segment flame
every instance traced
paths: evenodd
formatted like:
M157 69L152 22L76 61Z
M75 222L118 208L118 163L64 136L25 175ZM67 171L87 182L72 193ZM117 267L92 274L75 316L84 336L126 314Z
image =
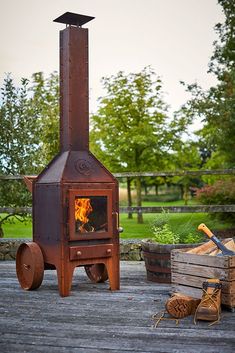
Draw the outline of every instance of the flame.
M88 216L93 210L89 198L76 198L75 201L75 218L77 222L79 220L83 225L87 223L88 223L89 219Z

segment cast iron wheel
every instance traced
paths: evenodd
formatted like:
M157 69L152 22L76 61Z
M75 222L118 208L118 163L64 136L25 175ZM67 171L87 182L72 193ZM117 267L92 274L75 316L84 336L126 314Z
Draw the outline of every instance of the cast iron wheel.
M26 290L33 290L39 288L42 282L44 273L44 262L42 253L40 248L38 244L34 242L30 243L24 243L19 246L16 257L16 269L18 280L22 288Z
M95 264L91 265L88 265L84 266L86 273L88 277L92 282L97 283L105 282L108 278L108 275L106 267L104 264Z

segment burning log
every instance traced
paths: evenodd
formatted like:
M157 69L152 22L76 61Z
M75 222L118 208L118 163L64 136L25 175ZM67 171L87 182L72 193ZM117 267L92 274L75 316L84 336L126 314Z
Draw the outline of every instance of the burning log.
M94 227L88 225L87 229L85 226L89 221L88 215L93 211L93 209L91 205L90 200L89 198L75 198L75 213L76 227L76 231L80 232L81 233L92 232L94 231Z

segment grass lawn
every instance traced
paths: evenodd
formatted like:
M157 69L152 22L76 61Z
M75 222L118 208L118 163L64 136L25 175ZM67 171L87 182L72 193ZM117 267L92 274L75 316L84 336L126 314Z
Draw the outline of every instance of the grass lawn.
M142 202L142 206L150 207L154 206L158 207L169 206L184 206L184 202L182 200L178 200L176 201L161 202L148 201L144 201ZM195 205L197 204L195 200L188 200L188 205ZM135 206L134 204L133 206Z
M213 230L225 229L234 227L234 225L227 222L227 223L212 219L209 214L203 213L171 213L170 215L169 222L174 232L181 234L189 232L198 236L201 234L203 239L204 236L201 232L197 231L197 228L200 223L204 223ZM161 214L144 214L143 216L144 220L144 224L137 224L137 215L133 213L133 219L128 219L126 214L120 214L120 226L122 226L125 232L121 233L121 238L125 239L132 238L151 238L151 223ZM154 202L148 201L142 202L142 206L183 206L184 202L181 200L177 201L163 202ZM189 200L187 205L195 205L197 201L193 200Z
M31 218L28 218L25 222L21 222L15 218L14 221L8 222L7 222L3 225L4 237L5 238L32 238L32 223Z
M216 220L212 220L208 214L202 213L191 213L193 214L185 213L179 214L170 214L169 222L175 232L180 234L188 230L193 234L203 234L197 231L197 226L201 223L205 223L210 229L215 230L224 229L232 227L232 224L226 223L222 223ZM144 224L137 224L136 218L137 216L133 214L133 219L128 219L126 214L120 214L120 226L122 226L124 230L120 237L125 239L132 238L138 238L142 239L151 237L151 231L150 226L154 219L160 215L156 214L144 214Z
M175 232L179 233L183 231L190 223L190 231L194 234L198 234L197 227L200 223L206 223L209 228L214 229L223 229L232 227L234 225L227 223L223 223L211 219L208 214L202 213L196 213L192 214L170 214L170 222ZM155 214L144 214L144 224L137 224L136 215L134 214L132 219L128 219L126 214L120 214L120 226L124 227L124 231L125 232L121 233L121 238L125 239L132 238L137 238L141 239L146 238L150 238L151 234L150 223L159 215ZM16 220L14 224L8 223L4 224L3 228L4 230L4 238L32 238L32 223L30 219L25 223L22 223Z
M191 213L193 214L185 213L172 213L170 215L169 222L175 232L179 234L182 234L186 232L189 232L193 234L198 235L197 227L200 223L204 223L213 230L225 229L235 227L232 224L219 222L218 220L212 220L208 214L202 213ZM150 225L153 221L155 219L161 215L159 214L143 214L144 224L137 224L137 215L133 213L133 219L128 219L126 214L120 214L120 226L124 228L124 232L120 234L121 238L125 239L132 238L137 238L142 239L151 237L151 232ZM5 238L32 238L32 223L30 218L27 221L23 223L17 220L15 220L13 224L8 222L3 225L4 235ZM172 206L170 205L178 206L183 205L183 201L176 201L172 202L143 202L143 206ZM190 201L189 204L193 204L195 202Z

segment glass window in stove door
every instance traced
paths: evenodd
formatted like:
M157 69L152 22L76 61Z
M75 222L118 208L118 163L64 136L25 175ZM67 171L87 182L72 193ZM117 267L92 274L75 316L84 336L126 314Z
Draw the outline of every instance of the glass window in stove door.
M98 232L108 232L107 204L107 196L75 196L75 232L79 234L83 233Z

